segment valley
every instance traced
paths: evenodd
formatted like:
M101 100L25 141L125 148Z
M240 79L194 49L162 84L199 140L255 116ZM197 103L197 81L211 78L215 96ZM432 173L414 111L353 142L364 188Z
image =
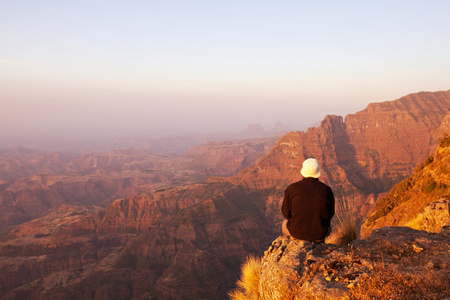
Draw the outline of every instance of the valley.
M37 218L62 205L98 205L104 208L116 199L138 194L201 182L213 175L222 176L229 176L254 163L276 143L276 137L248 140L216 142L194 147L187 153L182 155L168 154L153 154L141 149L119 149L105 153L83 153L79 154L63 153L48 153L25 148L17 148L0 152L0 233L6 233L11 227Z

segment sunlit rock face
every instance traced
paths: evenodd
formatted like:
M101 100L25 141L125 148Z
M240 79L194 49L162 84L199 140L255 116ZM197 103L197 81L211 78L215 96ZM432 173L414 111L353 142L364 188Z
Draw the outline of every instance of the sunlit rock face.
M346 128L350 143L356 148L356 159L364 168L367 176L372 178L380 176L385 173L396 173L403 174L408 172L429 155L437 144L437 140L445 129L449 129L446 121L448 117L450 101L450 91L445 92L429 93L424 92L410 95L403 97L398 100L371 104L364 110L355 114L347 116L345 120Z
M450 219L449 205L450 185L450 137L446 136L441 138L436 151L416 167L415 171L407 178L396 185L382 198L378 201L364 223L361 227L361 235L364 237L370 234L373 229L388 226L407 226L415 229L424 230L432 232L440 232L443 226L449 225Z
M291 132L280 138L272 150L255 164L245 169L232 179L234 183L242 184L250 189L275 188L281 192L288 184L302 179L300 172L303 161L309 157L315 157L322 166L322 174L320 180L330 185L338 198L354 199L363 219L379 196L388 191L395 184L412 173L415 167L434 151L442 134L450 131L450 91L432 93L425 92L409 95L394 101L370 104L365 110L346 116L345 120L339 116L326 116L319 127L310 128L304 132Z
M303 159L310 157L316 157L324 168L321 179L335 186L351 186L363 191L382 190L381 179L385 176L386 180L409 174L417 164L424 160L429 154L433 152L442 133L450 129L447 115L450 111L450 91L445 92L411 94L394 101L370 104L366 109L358 113L346 116L345 120L339 116L326 116L319 127L309 129L305 132L292 132L279 139L276 145L267 156L263 157L257 164L240 173L237 177L249 186L262 188L273 186L277 180L283 179L293 181L302 177L299 173Z

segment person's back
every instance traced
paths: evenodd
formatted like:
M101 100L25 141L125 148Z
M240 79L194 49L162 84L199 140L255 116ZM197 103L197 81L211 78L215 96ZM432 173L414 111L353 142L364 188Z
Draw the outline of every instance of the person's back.
M323 241L330 231L330 223L335 211L335 202L333 193L330 187L318 180L321 173L317 160L313 159L308 159L303 163L302 174L305 178L288 186L285 191L285 196L281 210L286 220L283 223L283 233L298 239L312 241Z

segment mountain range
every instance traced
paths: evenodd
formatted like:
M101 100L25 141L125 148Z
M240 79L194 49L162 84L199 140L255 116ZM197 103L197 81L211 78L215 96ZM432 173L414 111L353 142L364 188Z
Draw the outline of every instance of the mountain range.
M288 184L301 179L300 171L303 160L309 157L318 158L323 170L321 179L332 187L338 200L354 201L359 217L376 216L385 195L395 184L411 175L416 166L434 152L442 135L450 130L450 91L413 93L397 100L371 104L360 112L343 117L331 115L324 118L320 125L303 132L291 132L276 140L270 138L256 141L211 143L191 150L184 156L152 156L142 151L131 155L128 151L74 156L60 154L34 153L30 150L22 149L2 153L1 164L0 205L4 208L1 217L8 226L0 244L1 288L0 295L5 299L224 299L236 280L242 260L248 255L264 251L279 234L282 217L279 211L284 189ZM379 215L367 228L380 221L386 215ZM36 174L44 169L47 174Z

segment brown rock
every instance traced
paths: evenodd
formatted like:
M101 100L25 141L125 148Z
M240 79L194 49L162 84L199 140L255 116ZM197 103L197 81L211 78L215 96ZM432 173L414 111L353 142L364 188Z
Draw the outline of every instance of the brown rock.
M349 249L343 249L331 244L306 242L279 236L265 253L261 263L262 267L259 292L262 299L349 299L349 290L361 285L375 274L371 271L376 267L395 271L397 276L406 278L412 274L420 277L424 268L434 270L436 276L443 279L440 288L446 287L439 296L450 295L449 283L450 271L448 267L438 269L434 268L435 264L450 263L450 254L448 250L449 238L441 235L428 233L400 227L388 227L373 231L371 236L364 240L355 241ZM407 255L414 257L414 262L406 263L395 258L392 252L400 253L400 249L409 249ZM434 295L432 291L419 290L405 296L427 299L432 299ZM435 251L416 251L411 241L417 241L425 247L433 249ZM390 255L394 260L386 260ZM364 286L360 286L363 291Z

